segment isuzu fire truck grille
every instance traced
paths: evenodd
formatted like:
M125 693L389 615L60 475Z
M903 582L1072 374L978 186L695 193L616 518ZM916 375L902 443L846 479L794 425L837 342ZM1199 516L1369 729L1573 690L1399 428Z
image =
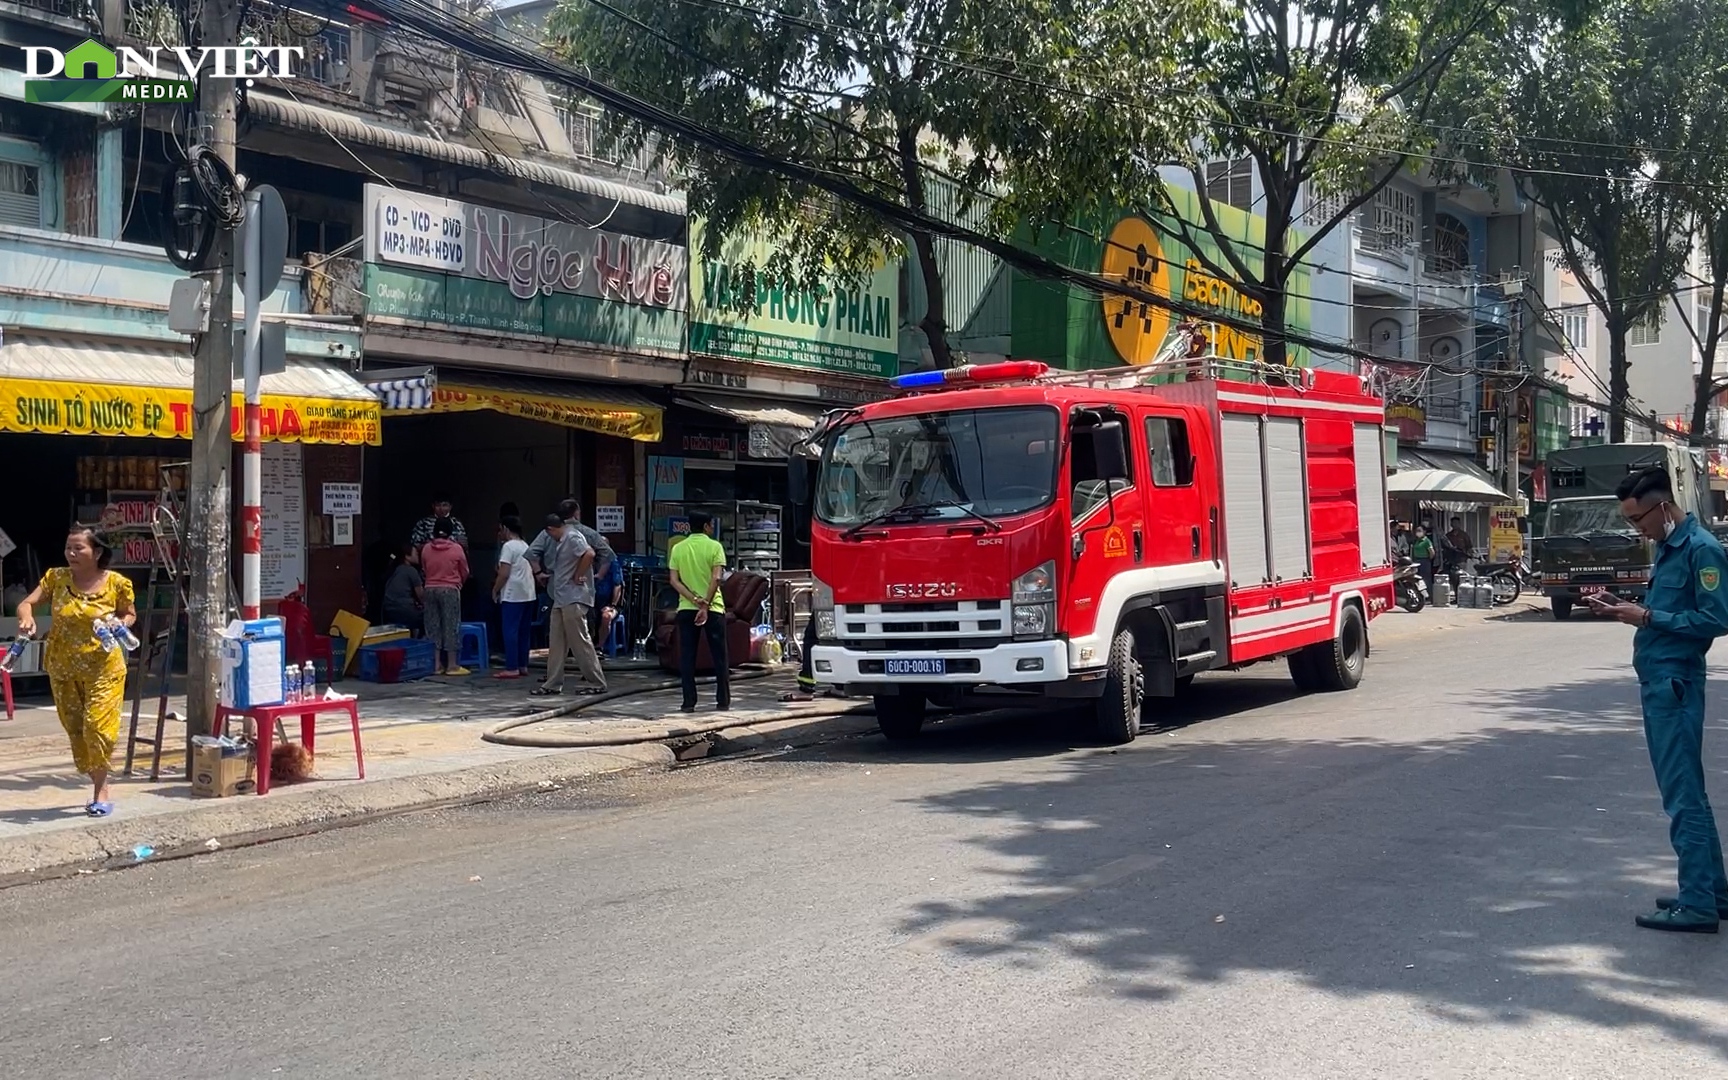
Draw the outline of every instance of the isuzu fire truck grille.
M1011 638L1005 634L1004 602L999 600L967 601L861 604L843 604L840 613L841 642L845 647L864 650L921 649L984 649L1008 642ZM920 614L938 617L922 619L912 617Z
M938 638L919 636L893 638L843 638L837 643L845 648L863 651L938 650L947 652L962 651L978 651L1012 643L1009 636L990 637ZM949 671L957 671L950 662Z

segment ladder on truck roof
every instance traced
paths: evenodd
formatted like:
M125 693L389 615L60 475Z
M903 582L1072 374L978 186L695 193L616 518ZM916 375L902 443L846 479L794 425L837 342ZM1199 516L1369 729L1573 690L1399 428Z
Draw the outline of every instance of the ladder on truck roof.
M1312 388L1314 381L1313 370L1220 356L1208 346L1206 352L1190 356L1200 326L1183 322L1151 362L1143 365L1131 365L1077 372L1063 372L1044 376L1038 381L1061 385L1082 385L1093 389L1132 390L1179 382L1206 381L1233 381L1294 389L1300 393Z

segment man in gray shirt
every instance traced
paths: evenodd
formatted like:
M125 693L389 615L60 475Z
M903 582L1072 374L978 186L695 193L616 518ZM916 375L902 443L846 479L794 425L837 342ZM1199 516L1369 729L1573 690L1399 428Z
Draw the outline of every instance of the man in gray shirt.
M602 534L580 522L581 503L573 497L560 502L557 515L566 523L573 526L595 552L593 571L596 577L603 577L608 566L616 557L615 552ZM527 557L539 577L545 578L549 561L546 554L554 543L548 531L543 529L528 546Z
M549 568L548 590L553 604L549 616L548 679L530 694L534 696L552 696L562 692L566 658L573 655L578 673L587 685L581 691L586 694L601 694L608 688L588 627L589 613L595 601L593 571L596 553L577 528L557 514L547 516L545 533L549 541L542 559Z

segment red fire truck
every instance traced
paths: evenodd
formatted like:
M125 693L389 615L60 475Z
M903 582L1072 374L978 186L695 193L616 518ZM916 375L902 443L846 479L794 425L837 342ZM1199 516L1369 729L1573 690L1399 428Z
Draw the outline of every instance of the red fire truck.
M1016 361L901 376L898 397L835 414L818 434L822 461L809 487L795 479L793 499L811 506L816 680L873 696L881 730L894 739L917 735L929 704L955 705L1006 692L1091 701L1101 736L1119 743L1136 737L1146 699L1173 697L1200 672L1284 659L1298 687L1344 691L1361 681L1369 653L1368 622L1392 604L1383 453L1384 408L1353 375L1196 358L1100 372L1054 373L1038 362Z

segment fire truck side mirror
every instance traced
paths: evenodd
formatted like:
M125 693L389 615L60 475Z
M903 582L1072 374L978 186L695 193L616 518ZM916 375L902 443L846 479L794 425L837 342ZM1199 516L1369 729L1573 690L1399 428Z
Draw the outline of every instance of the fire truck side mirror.
M1105 480L1129 480L1131 476L1125 433L1122 423L1117 420L1105 420L1089 430L1093 446L1094 462L1098 478Z
M794 507L803 508L809 504L808 463L804 456L795 448L788 456L788 480L787 484L788 500Z

